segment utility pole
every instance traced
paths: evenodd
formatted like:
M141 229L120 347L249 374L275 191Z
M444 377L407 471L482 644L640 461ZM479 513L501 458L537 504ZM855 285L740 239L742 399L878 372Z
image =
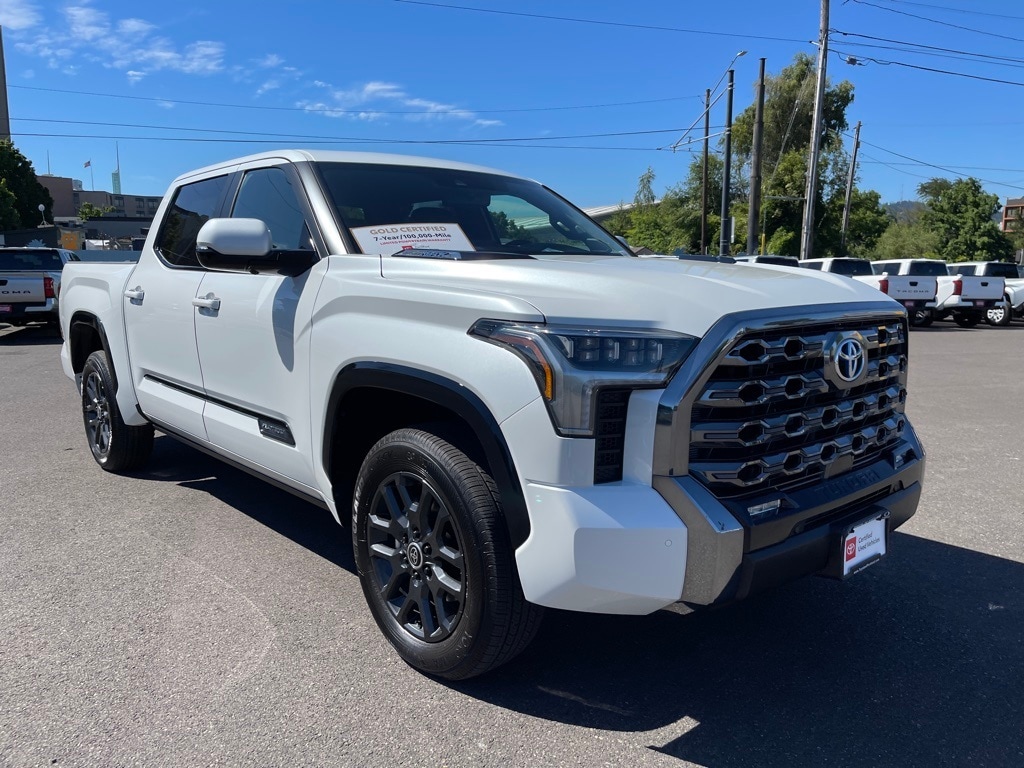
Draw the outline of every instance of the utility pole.
M6 75L3 46L2 33L2 27L0 27L0 141L11 139Z
M709 145L709 136L710 124L709 119L711 90L706 88L704 119L704 131L702 173L702 190L700 250L701 255L707 255L707 210L708 200L707 196L708 180Z
M814 237L814 211L817 191L818 157L822 141L823 127L823 111L826 81L826 68L828 52L829 14L829 0L821 0L819 40L819 52L817 66L817 85L815 95L810 147L800 257L802 259L812 258Z
M842 220L840 253L845 256L846 254L846 240L855 174L856 164L859 145L859 138L861 126L861 122L859 120L855 129L855 135L851 161L847 182L844 207Z
M761 200L763 125L763 115L765 96L765 58L760 58L759 74L752 146L750 190L747 241L747 254L753 254L758 252L758 246Z
M731 230L729 213L730 191L731 140L734 80L734 70L730 69L728 75L726 100L727 108L724 138L724 158L721 215L720 256L728 256L730 250Z

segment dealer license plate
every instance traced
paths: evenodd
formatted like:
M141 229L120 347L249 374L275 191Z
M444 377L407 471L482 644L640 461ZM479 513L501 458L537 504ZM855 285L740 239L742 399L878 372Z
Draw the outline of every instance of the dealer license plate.
M854 525L848 530L843 538L843 577L852 575L875 563L886 554L887 542L887 532L886 519L890 516L887 510Z
M12 309L11 305L0 305L0 314L7 313L11 313Z

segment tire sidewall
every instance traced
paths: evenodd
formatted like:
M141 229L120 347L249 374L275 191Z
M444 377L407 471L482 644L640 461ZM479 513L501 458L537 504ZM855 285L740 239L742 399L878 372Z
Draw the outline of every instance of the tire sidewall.
M117 448L118 435L115 420L111 414L110 421L110 443L105 454L98 453L89 432L86 410L86 383L93 371L98 375L107 404L108 410L116 408L116 404L112 378L105 358L102 352L97 352L88 357L82 371L82 417L91 454L95 460L101 467L105 467L109 464L111 455Z
M475 641L478 636L488 636L484 623L489 622L492 587L485 575L489 569L485 558L494 552L494 529L476 524L464 494L451 476L452 470L434 457L410 435L399 434L383 441L370 452L358 475L353 502L353 540L355 559L365 598L380 629L405 660L425 673L452 676L461 667L474 665ZM433 489L456 523L463 550L464 603L459 621L450 636L438 642L428 642L411 635L393 617L387 604L374 589L375 577L368 549L368 517L381 484L398 472L415 474Z

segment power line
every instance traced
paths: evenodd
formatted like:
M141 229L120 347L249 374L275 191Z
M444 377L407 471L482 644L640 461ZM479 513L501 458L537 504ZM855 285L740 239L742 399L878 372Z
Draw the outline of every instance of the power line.
M972 57L1020 63L1024 63L1024 58L993 55L937 46L933 46L917 43L886 38L856 33L835 29L831 29L830 34L838 34L847 37L854 37L897 45L919 50L908 50L907 52L921 53L923 55L930 51L957 54ZM867 45L848 41L848 45Z
M391 145L437 145L501 147L548 149L566 149L657 152L657 147L626 147L614 146L519 144L514 143L502 144L485 144L478 140L454 140L438 141L405 139L379 140L364 138L354 139L314 140L305 140L310 144L329 145L333 144L360 145L366 144L378 146L383 143ZM11 132L15 136L37 138L62 138L168 142L254 144L280 146L280 139L219 138L114 135L82 134L66 134L31 132Z
M182 127L159 125L38 118L14 118L13 121L50 123L109 127L208 133L217 133L334 142L399 143L406 143L407 140L375 138L352 136L331 136L275 133L218 129ZM639 131L615 132L554 136L489 138L456 140L409 140L415 143L434 144L463 143L468 142L476 144L499 144L507 142L519 142L550 141L589 138L605 138L661 134L678 132L680 128L671 128Z
M943 74L975 80L1000 84L1024 87L1024 82L1013 81L996 78L992 78L959 72L928 67L891 60L887 60L870 57L852 57L848 54L844 54L837 50L833 50L833 53L851 58L858 62L870 62L884 66L896 66L939 74Z
M890 46L846 41L843 47L848 47L895 51L915 55L929 56L982 64L988 64L1020 69L1024 67L1024 59L1018 59L1010 57L1000 57L981 54L957 53L942 53L923 51L914 48L897 46Z
M373 108L349 109L326 107L288 107L280 106L224 103L151 97L123 94L103 93L9 84L8 88L54 93L155 102L159 103L255 110L330 114L361 114L369 112L384 115L402 115L493 114L539 112L607 108L623 106L632 106L702 98L704 96L684 96L647 100L553 107L516 108L489 110L458 108L447 110L382 110Z
M481 8L416 0L393 0L401 3L455 10L549 20L656 31L724 37L738 39L750 39L783 42L792 42L805 44L810 41L801 39L721 32L702 30L620 22L614 22L574 17L569 17Z
M948 167L925 161L899 153L868 141L861 139L861 144L866 145L921 166L933 168L959 177L965 175L958 171ZM1023 189L1021 188L1004 182L979 178L978 181L990 184L1016 189ZM849 134L844 133L843 135L849 137ZM895 167L894 170L900 170Z
M980 11L916 2L909 0L890 0L888 1L906 5L915 6L962 14L982 16L1013 20L1024 20L1024 17L1018 16L1011 16L1000 13L991 13Z
M886 7L862 0L852 0L852 2L871 7L892 13L960 30L1016 42L1024 42L1024 39L999 34L942 21Z

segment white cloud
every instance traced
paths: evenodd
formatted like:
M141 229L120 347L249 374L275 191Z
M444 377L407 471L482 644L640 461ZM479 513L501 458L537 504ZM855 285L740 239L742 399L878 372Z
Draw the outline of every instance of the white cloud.
M42 17L36 6L27 0L4 0L0 10L0 25L11 30L28 29L37 25L42 21Z
M312 86L329 91L329 102L298 102L298 107L330 117L345 118L361 121L372 121L392 117L409 121L435 121L446 120L468 123L476 127L485 128L503 124L496 120L482 120L472 111L448 103L412 96L399 84L381 81L370 81L362 85L345 89L339 89L321 80L314 80Z
M65 29L58 37L50 32L38 34L33 41L18 43L19 51L47 59L50 67L59 67L68 58L77 57L125 72L130 82L137 82L141 77L162 70L176 71L187 74L208 75L223 71L225 50L223 42L202 40L181 45L157 34L158 26L141 18L125 18L112 21L109 14L90 5L88 1L79 0L78 4L65 6L62 10ZM11 2L15 8L33 10L25 0L4 0L4 10L0 15L9 14ZM60 39L59 47L54 41Z
M272 53L265 56L265 57L257 62L257 66L264 68L274 68L283 64L284 60L281 56Z
M256 91L256 95L260 96L270 91L281 87L280 81L276 80L268 80L261 85Z

